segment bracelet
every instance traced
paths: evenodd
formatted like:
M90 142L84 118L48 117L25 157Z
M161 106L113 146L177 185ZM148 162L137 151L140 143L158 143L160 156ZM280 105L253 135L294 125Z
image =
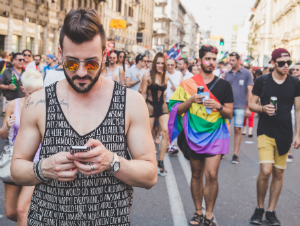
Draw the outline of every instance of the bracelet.
M262 113L264 113L264 110L262 105Z
M38 161L39 162L34 163L33 168L36 178L41 181L46 183L51 179L49 178L45 178L42 171L41 167L42 163L45 159L44 158Z
M6 124L5 123L4 128L5 132L9 133L10 131L9 129L7 132L6 128Z

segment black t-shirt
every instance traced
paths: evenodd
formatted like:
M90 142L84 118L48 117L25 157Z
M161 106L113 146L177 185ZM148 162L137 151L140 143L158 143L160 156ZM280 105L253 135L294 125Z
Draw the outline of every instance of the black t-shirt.
M6 62L6 68L12 68L13 66L13 64L12 63L8 61L0 61L0 74L4 66L5 62Z
M290 149L293 138L293 133L291 115L291 110L294 103L294 98L300 96L300 82L296 83L292 76L288 75L285 81L281 84L277 84L274 80L271 73L270 73L267 80L265 90L264 96L261 100L262 105L270 104L270 97L277 97L277 115L273 116L269 116L265 113L261 114L259 119L257 133L258 136L263 135L263 134L267 136L275 139L280 156L286 154ZM262 75L261 77L257 78L252 92L255 95L261 97L263 86L264 79Z
M234 101L232 88L229 82L223 79L219 79L219 80L216 84L211 91L211 92L219 101L223 106L224 104L225 103L233 103ZM209 90L210 88L218 78L218 77L214 76L216 77L209 83L205 85L207 86Z

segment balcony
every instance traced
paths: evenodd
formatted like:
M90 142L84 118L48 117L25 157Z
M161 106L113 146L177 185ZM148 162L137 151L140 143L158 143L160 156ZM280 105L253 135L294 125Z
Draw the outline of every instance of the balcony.
M155 13L154 15L154 19L157 20L168 20L168 16L164 13Z
M168 4L168 0L155 0L155 4L158 5L163 5L161 6L166 5Z
M126 16L124 16L124 20L126 20L127 27L133 25L134 21L132 17Z
M168 32L163 28L159 28L154 31L154 36L164 36L168 34Z
M138 25L138 31L140 31L144 30L146 26L145 27L145 22L139 22Z

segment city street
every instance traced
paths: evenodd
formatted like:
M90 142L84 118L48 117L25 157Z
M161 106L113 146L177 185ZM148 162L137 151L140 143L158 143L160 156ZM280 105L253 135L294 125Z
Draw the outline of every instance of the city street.
M167 155L165 159L165 166L168 172L168 177L158 177L158 183L149 191L135 187L134 202L131 214L132 225L135 226L187 226L190 219L194 212L194 207L190 192L189 185L191 174L188 163L181 153L177 156L171 156ZM253 213L256 203L256 180L259 169L256 138L243 137L240 153L240 164L232 165L230 162L233 150L233 146L231 144L230 153L222 160L219 172L219 193L214 212L216 220L219 226L248 226L250 217ZM292 226L299 225L300 197L299 193L300 187L299 177L300 167L300 152L297 150L291 150L295 158L293 163L288 163L284 181L284 187L276 209L278 217L281 221L283 226ZM2 184L0 187L0 225L6 226L17 225L5 218L4 205L4 189ZM6 143L5 141L0 141L1 150ZM2 126L3 117L1 117L1 124ZM267 205L267 199L265 204Z

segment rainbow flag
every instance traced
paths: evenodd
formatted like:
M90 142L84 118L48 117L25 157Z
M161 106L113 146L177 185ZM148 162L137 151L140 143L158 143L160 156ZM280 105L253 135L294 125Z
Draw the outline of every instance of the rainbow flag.
M204 86L204 92L210 92L210 99L214 99L219 102L213 94L209 91L200 74L198 74L191 78L183 81L176 90L169 102L169 107L170 115L168 124L169 130L169 138L171 143L184 129L187 142L190 148L199 154L208 154L212 155L221 154L227 154L229 150L230 135L229 128L229 124L228 120L223 118L219 112L215 109L213 109L211 114L208 115L203 104L197 104L193 103L187 112L177 117L177 110L179 105L197 93L198 86Z
M6 60L1 71L0 72L0 78L1 80L4 70L5 72L7 62Z

